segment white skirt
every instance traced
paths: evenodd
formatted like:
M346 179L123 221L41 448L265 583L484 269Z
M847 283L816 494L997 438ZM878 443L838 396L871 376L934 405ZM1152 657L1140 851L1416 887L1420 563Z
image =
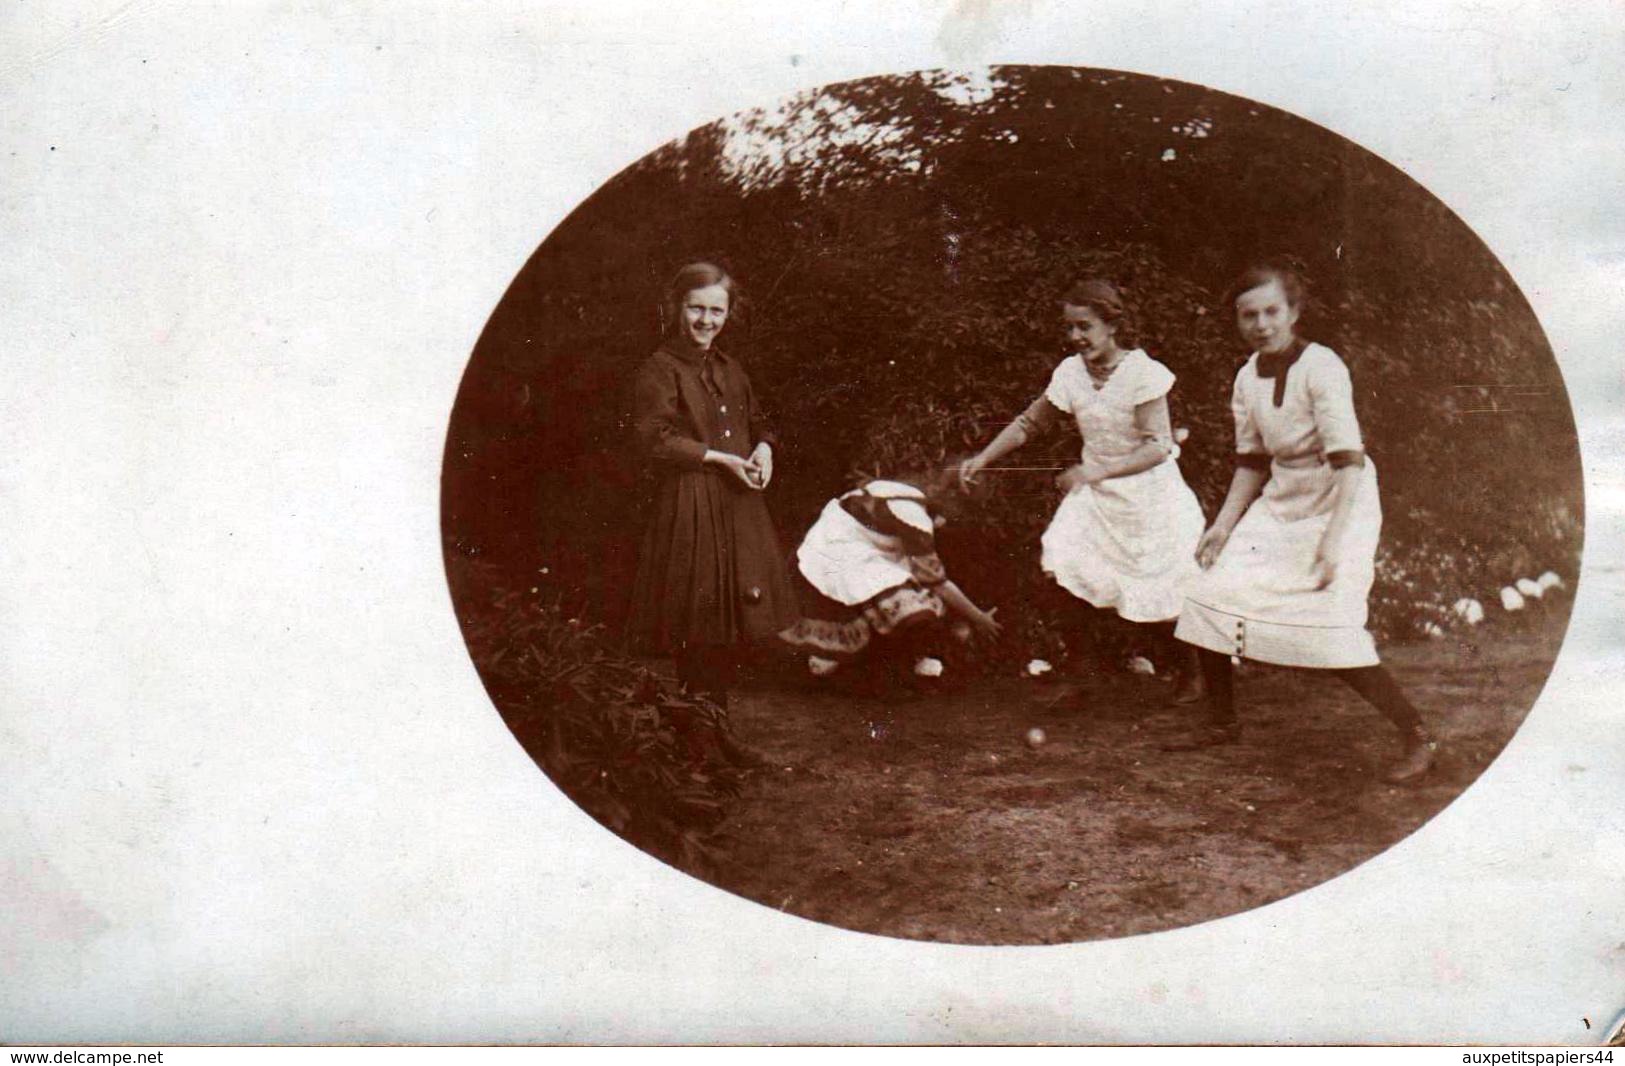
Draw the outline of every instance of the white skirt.
M1135 622L1163 622L1179 617L1187 585L1199 572L1193 557L1205 523L1200 504L1180 474L1177 463L1171 459L1141 473L1083 486L1066 496L1041 539L1041 565L1067 592L1099 608L1115 609L1122 618Z
M1382 519L1375 467L1368 461L1362 470L1332 583L1322 589L1314 588L1313 560L1331 518L1332 468L1322 464L1293 468L1275 464L1265 494L1250 506L1212 567L1191 584L1175 635L1181 640L1216 652L1279 665L1318 668L1349 668L1376 665L1379 661L1372 635L1365 629Z

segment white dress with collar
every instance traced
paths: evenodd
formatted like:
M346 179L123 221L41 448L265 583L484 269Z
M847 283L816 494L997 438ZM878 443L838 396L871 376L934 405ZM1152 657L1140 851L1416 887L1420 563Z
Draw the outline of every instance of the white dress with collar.
M1288 372L1281 407L1274 404L1275 379L1259 377L1256 352L1236 375L1232 399L1238 453L1271 456L1270 481L1239 522L1214 565L1192 584L1176 631L1179 639L1214 651L1280 665L1326 668L1374 666L1379 661L1372 636L1365 628L1381 520L1376 471L1368 460L1361 469L1332 584L1316 590L1312 573L1315 554L1331 518L1335 483L1327 453L1363 450L1348 368L1330 348L1311 343Z
M1064 498L1042 538L1041 566L1066 590L1096 607L1115 609L1122 618L1136 622L1162 622L1179 617L1186 585L1198 572L1193 555L1205 523L1200 505L1176 465L1178 449L1173 447L1168 459L1146 471L1079 487ZM1135 422L1136 406L1167 395L1176 379L1172 372L1141 350L1127 352L1107 380L1095 383L1080 356L1070 356L1056 368L1045 395L1051 404L1074 418L1083 437L1083 458L1113 463L1137 449L1146 438Z

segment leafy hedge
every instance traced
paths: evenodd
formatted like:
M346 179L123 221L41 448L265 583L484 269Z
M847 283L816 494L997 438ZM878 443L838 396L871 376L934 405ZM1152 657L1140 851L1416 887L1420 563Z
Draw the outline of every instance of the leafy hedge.
M548 566L574 612L617 626L635 570L645 474L630 449L624 386L656 341L659 288L678 264L700 256L724 261L746 286L723 343L746 360L758 391L775 408L784 443L770 500L788 554L825 501L860 476L948 463L982 444L1039 392L1059 358L1054 297L1079 275L1109 276L1126 290L1142 345L1179 375L1172 401L1175 424L1189 430L1180 466L1211 516L1231 473L1230 384L1246 354L1221 303L1227 281L1255 253L1292 251L1308 261L1318 296L1304 317L1305 334L1332 346L1352 367L1362 425L1382 486L1385 526L1371 621L1386 640L1417 636L1462 595L1493 603L1499 587L1550 569L1571 581L1578 569L1583 506L1576 434L1559 372L1533 312L1493 255L1448 209L1391 166L1330 132L1264 106L1191 85L1104 71L1026 67L997 69L979 84L937 72L841 84L708 126L650 155L599 190L547 239L497 309L476 348L454 411L445 464L444 523L451 549L486 559L512 588ZM948 569L1017 631L1002 649L1012 659L1052 647L1065 629L1037 571L1037 537L1056 502L1051 471L1077 452L1069 430L1017 454L1025 470L999 475L943 535Z

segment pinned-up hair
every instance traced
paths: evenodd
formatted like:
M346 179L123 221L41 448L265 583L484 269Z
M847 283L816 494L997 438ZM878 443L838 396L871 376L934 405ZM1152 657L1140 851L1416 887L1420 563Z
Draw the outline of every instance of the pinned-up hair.
M1086 307L1093 311L1104 323L1115 328L1114 338L1119 347L1131 347L1135 345L1133 324L1121 292L1112 282L1098 278L1089 278L1076 281L1063 293L1058 302L1063 306Z
M683 301L694 290L720 285L728 293L730 313L735 311L740 301L739 287L733 278L725 269L710 262L696 261L685 265L678 270L668 286L661 305L663 333L676 329L680 320Z
M1257 260L1239 275L1226 292L1224 306L1227 311L1233 310L1235 302L1245 293L1272 282L1278 282L1290 305L1300 311L1304 310L1310 293L1306 267L1302 259L1294 255L1280 255Z

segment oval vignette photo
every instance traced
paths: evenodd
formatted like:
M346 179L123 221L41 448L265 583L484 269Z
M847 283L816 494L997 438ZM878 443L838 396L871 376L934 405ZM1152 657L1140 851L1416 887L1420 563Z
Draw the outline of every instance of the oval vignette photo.
M894 937L974 944L1052 944L1142 934L1244 912L1340 875L1416 831L1476 779L1518 728L1546 682L1568 625L1584 530L1577 430L1555 359L1528 302L1492 252L1447 207L1393 166L1331 131L1271 107L1181 81L1063 66L892 75L827 86L715 122L658 148L607 182L547 235L495 308L472 354L452 412L443 471L442 530L451 595L474 666L513 735L556 786L609 831L688 874L763 905L836 926Z

